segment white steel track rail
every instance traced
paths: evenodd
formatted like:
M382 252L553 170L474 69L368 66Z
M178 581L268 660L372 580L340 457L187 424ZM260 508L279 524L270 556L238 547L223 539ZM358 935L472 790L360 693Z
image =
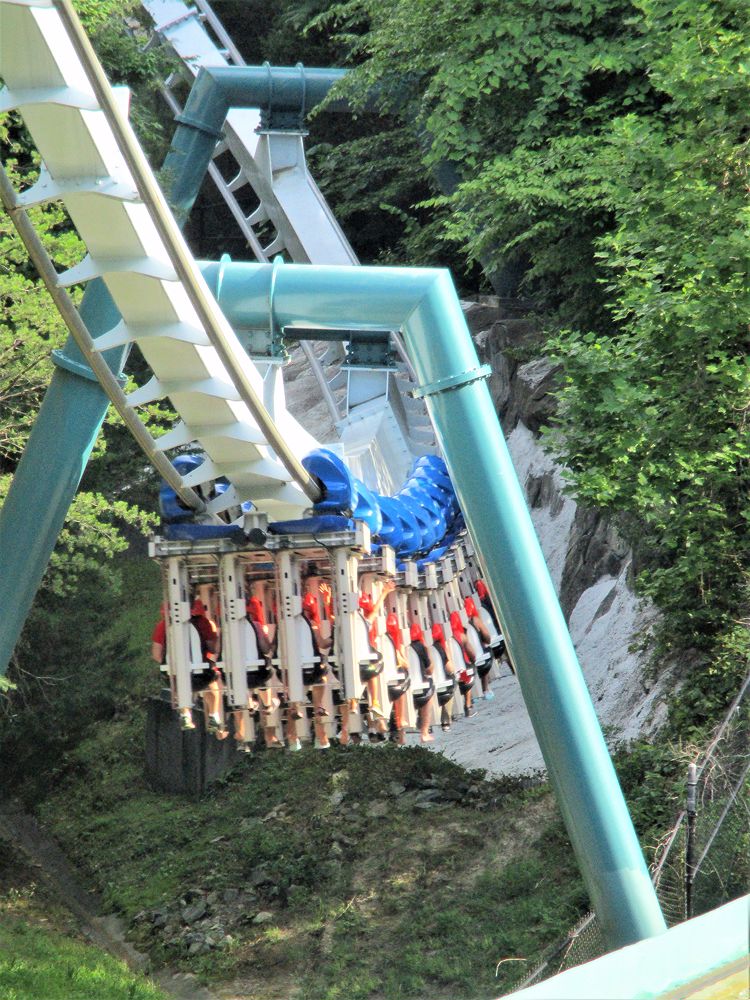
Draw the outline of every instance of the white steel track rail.
M209 172L258 261L284 250L294 262L359 264L355 254L307 168L302 133L258 133L261 115L253 109L234 110L227 117L224 140L219 143ZM423 401L410 398L414 375L399 335L393 337L400 368L384 379L381 374L339 367L344 355L340 345L330 344L320 359L309 342L300 343L341 437L352 468L372 487L388 493L399 485L414 455L436 451L436 438ZM172 48L190 82L203 66L246 65L207 0L200 0L193 6L181 0L140 0L154 21L154 33ZM235 194L251 188L259 204L255 210L245 214ZM270 244L264 247L254 228L270 222L276 231ZM230 176L224 177L217 165L228 154L235 160ZM181 110L180 103L169 85L163 92L173 112ZM392 470L390 481L382 475L387 468Z
M185 506L199 513L205 512L206 504L193 489L185 486L181 476L160 449L157 443L128 402L118 380L104 360L72 300L64 288L60 286L54 265L26 212L22 206L4 169L0 166L0 198L46 288L87 363L91 368L111 402L149 461L172 488Z
M95 61L84 65L62 18L73 15L67 0L0 0L0 73L6 85L0 93L0 111L19 109L45 164L39 183L19 198L24 206L55 199L61 199L89 252L82 262L57 278L63 288L102 276L123 320L95 343L99 352L124 343L137 343L154 376L127 399L130 408L167 397L183 420L177 429L158 443L162 449L196 442L208 456L202 466L182 483L193 488L225 475L236 489L207 506L210 514L247 498L274 518L298 516L318 490L296 458L317 445L283 407L283 394L273 393L246 355L209 292L171 216L128 123ZM271 413L261 403L270 399Z
M226 119L223 141L217 145L215 160L228 151L234 159L233 176L216 184L234 215L243 214L243 233L269 221L275 230L271 243L261 248L264 260L285 250L293 261L301 263L357 264L357 258L306 166L302 135L294 133L259 133L260 113L254 109L231 109ZM154 32L173 49L185 70L190 84L202 67L246 64L206 0L194 7L179 0L142 0L142 5L154 20ZM239 208L235 193L249 186L261 204L246 216ZM172 109L181 110L179 102L168 82L169 102ZM217 45L204 27L207 23L220 41Z
M263 174L260 160L271 166L272 156L257 158L260 115L255 109L235 109L229 112L225 126L225 139L218 143L208 173L257 260L267 263L273 255L286 250L294 262L337 263L357 263L357 259L307 169L301 136L296 141L300 146L295 164L296 198L312 207L316 223L304 241L296 231L291 218L300 214L298 208L290 218L276 196L273 170ZM143 5L153 19L155 35L170 46L179 59L190 83L203 66L246 65L239 51L206 0L189 7L180 0L146 0ZM336 424L343 415L324 369L311 343L303 341L300 346L315 377L332 420ZM174 90L175 79L171 76L162 87L162 95L175 116L183 110ZM249 214L243 209L235 193L252 188L259 205ZM273 239L264 247L253 226L261 227L270 222L274 227ZM233 159L232 176L226 180L217 162L228 152ZM329 344L328 355L335 363L343 360L343 351ZM223 48L218 47L202 25L207 24ZM321 254L320 239L321 228L326 232L325 249Z

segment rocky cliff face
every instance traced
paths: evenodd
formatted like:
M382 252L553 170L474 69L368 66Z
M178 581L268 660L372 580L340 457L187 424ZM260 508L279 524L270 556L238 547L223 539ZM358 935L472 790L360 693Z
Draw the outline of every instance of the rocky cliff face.
M538 328L528 319L503 317L493 303L471 303L464 310L481 358L494 368L489 387L504 428L508 446L534 522L600 720L611 739L629 739L650 734L665 719L665 680L654 686L645 678L645 654L630 649L646 633L655 611L636 598L630 586L633 553L602 513L579 507L565 491L561 470L541 446L538 433L554 413L555 368L545 357L530 357L539 340ZM496 701L480 703L478 718L455 725L451 734L438 740L439 747L464 764L485 767L494 772L516 772L543 766L515 679L508 674L496 682Z

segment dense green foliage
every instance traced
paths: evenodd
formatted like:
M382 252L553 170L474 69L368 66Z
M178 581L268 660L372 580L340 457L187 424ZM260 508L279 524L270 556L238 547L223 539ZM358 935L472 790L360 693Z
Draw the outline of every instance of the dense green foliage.
M425 170L420 155L421 143L398 116L361 111L356 114L328 114L324 109L309 116L306 149L311 172L333 208L336 217L362 263L420 264L452 267L458 283L470 293L483 283L481 270L469 261L445 229L449 211L431 203L440 191L430 172ZM271 7L260 0L227 0L217 11L248 64L296 65L338 67L348 63L348 49L324 21L315 20L330 8L330 0L280 0ZM196 210L203 211L207 225L216 213L217 194L207 185ZM240 255L230 239L223 249ZM202 239L194 227L191 231L195 242Z
M626 114L613 122L609 140L613 200L617 207L615 228L597 242L599 267L615 322L605 335L567 331L553 344L565 372L559 441L581 499L621 514L637 524L641 564L640 587L666 612L666 628L660 631L660 652L689 644L714 663L692 676L688 700L680 706L680 721L697 723L724 705L735 689L750 651L747 623L741 611L748 597L750 464L748 339L750 228L748 201L748 99L750 91L742 4L643 4L644 49L652 81L665 99L660 115Z
M46 588L40 592L16 650L10 674L16 686L13 696L0 703L0 733L6 761L0 787L5 794L14 794L21 785L29 802L40 796L55 778L54 763L96 725L130 710L160 688L149 654L149 639L162 595L157 567L144 559L119 558L103 589L99 572L87 571L80 575L74 592L61 596Z
M408 0L339 3L322 20L336 24L355 61L364 60L350 78L348 89L356 96L376 92L390 111L400 111L423 142L425 166L434 170L450 163L455 177L443 202L453 211L446 219L447 233L461 240L467 253L490 269L525 269L524 288L546 308L578 321L601 316L601 296L597 294L594 267L594 239L611 224L611 207L607 198L607 174L599 161L611 119L625 108L652 108L659 102L648 82L640 32L628 0L563 4L525 0L479 6L470 0L413 4Z

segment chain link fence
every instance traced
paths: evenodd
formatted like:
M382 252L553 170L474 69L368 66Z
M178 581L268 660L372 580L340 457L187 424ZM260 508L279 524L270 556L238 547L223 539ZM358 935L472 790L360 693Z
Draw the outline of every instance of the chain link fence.
M654 862L651 868L652 878L667 925L671 926L708 911L745 893L750 882L750 678L749 674L701 758L688 766L686 805L657 848ZM603 955L608 949L595 913L590 913L573 928L564 940L551 948L536 968L513 988L518 990Z

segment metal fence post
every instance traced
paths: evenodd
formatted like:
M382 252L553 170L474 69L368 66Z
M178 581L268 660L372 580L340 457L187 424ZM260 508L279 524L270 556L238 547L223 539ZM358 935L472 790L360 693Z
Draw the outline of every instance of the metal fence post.
M693 914L693 887L695 875L695 827L697 812L697 767L695 763L690 763L688 769L686 812L687 819L686 832L685 877L685 894L686 918L690 919Z

